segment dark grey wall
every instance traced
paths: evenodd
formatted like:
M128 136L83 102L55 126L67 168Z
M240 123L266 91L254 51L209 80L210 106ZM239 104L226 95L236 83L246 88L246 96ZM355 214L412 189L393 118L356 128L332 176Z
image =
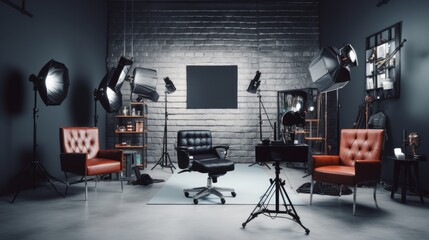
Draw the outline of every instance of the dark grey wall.
M90 1L82 0L76 1L52 0L27 1L26 9L33 14L33 19L22 14L0 1L0 123L1 140L0 145L0 193L13 191L18 176L23 169L30 163L33 143L33 96L32 85L27 78L33 73L37 75L42 67L51 59L64 63L69 68L70 86L68 96L60 106L45 106L38 94L39 117L37 121L38 127L38 155L41 162L52 175L62 178L59 162L59 127L69 125L76 125L89 126L93 124L93 90L106 73L107 4L104 0ZM101 109L99 127L105 130L105 114ZM106 137L102 136L101 143L105 142Z
M428 90L429 86L429 30L428 26L429 20L429 2L424 0L410 0L406 1L392 0L387 4L376 8L377 1L371 0L355 1L325 0L320 2L320 16L321 46L340 46L345 43L350 43L355 47L361 64L352 70L352 80L344 89L340 90L340 102L343 107L340 112L340 128L351 128L357 113L358 105L363 102L365 94L365 65L363 64L365 56L365 41L366 37L402 20L402 38L408 39L401 51L401 90L399 99L382 101L378 105L389 118L387 128L388 138L384 156L393 155L393 148L402 146L402 129L419 132L422 136L422 145L419 150L429 157L429 129L427 125L429 121L429 110L428 106L429 98ZM429 162L420 162L420 171L421 181L425 189L429 189L429 175L424 173L429 172ZM383 169L383 177L387 183L392 180L392 162L384 158Z

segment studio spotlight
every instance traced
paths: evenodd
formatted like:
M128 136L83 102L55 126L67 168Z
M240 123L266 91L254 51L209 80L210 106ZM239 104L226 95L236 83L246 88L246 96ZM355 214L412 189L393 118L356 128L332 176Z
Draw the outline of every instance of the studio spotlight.
M262 98L260 92L259 88L260 84L260 80L261 72L257 71L255 76L254 79L252 79L247 89L247 92L254 94L257 93L257 95L259 102L259 116L258 114L259 120L259 124L260 140L262 143L262 109L263 109L268 120L272 129L274 130L274 129L273 125L272 125L267 113L261 98Z
M170 94L175 92L176 90L176 88L172 81L168 78L170 77L165 77L167 78L164 78L165 85L167 93Z
M131 67L132 67L133 61L132 59L128 59L124 57L121 57L118 63L116 68L114 70L113 74L109 83L108 84L109 88L110 88L116 92L120 92L120 90L123 84L127 77L127 75Z
M135 68L133 74L132 89L132 93L138 94L139 95L138 99L142 101L143 98L148 99L154 102L157 102L159 98L159 95L156 90L157 82L158 78L157 77L157 73L155 70L144 68Z
M261 72L257 71L255 76L254 79L252 79L247 89L247 92L252 93L256 93L260 85L260 80Z
M343 88L350 80L350 68L358 65L358 62L356 52L350 44L346 44L344 47L339 50L333 47L323 48L313 59L309 67L310 72L314 87L318 89L321 92L327 92Z

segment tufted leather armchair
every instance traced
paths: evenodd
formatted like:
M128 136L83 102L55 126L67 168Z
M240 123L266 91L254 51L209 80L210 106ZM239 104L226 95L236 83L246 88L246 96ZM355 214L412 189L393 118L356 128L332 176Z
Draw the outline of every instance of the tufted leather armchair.
M340 142L339 155L313 155L311 188L310 195L310 206L312 202L314 181L318 181L332 183L342 185L354 186L353 197L353 215L355 215L357 185L359 184L371 182L375 183L373 195L375 203L377 207L376 194L376 190L377 184L380 179L381 171L381 158L383 146L383 142L384 130L378 129L342 129Z
M234 163L230 160L226 159L229 147L227 146L212 146L212 138L211 131L207 130L180 130L177 135L177 148L176 146L178 161L178 165L180 169L185 169L178 173L190 171L195 171L208 174L207 186L189 189L184 189L184 193L186 197L189 197L189 192L197 192L193 197L193 201L196 205L199 199L207 196L213 194L217 196L221 199L221 203L224 204L225 200L221 192L226 191L230 192L234 198L236 194L232 188L221 188L212 186L212 183L216 183L218 177L223 175L230 171L234 170ZM218 153L218 149L223 149L225 154L222 156Z
M119 173L119 176L121 184L121 191L123 191L122 171L123 155L123 150L99 150L99 136L98 128L92 127L64 127L60 129L60 140L61 154L60 152L61 169L64 173L66 178L66 189L65 193L67 194L69 185L67 173L71 173L83 176L85 183L85 200L87 200L87 176L97 176L102 174Z

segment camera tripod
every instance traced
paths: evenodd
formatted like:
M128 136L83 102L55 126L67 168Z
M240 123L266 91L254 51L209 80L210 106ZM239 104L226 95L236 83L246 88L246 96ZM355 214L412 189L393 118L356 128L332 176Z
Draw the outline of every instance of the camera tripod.
M268 215L269 216L272 214L286 214L290 216L292 220L296 222L304 229L306 234L309 234L310 230L303 225L284 187L285 183L279 176L281 168L280 167L280 161L274 161L275 172L276 176L274 180L270 179L271 184L267 190L261 198L261 199L252 212L248 218L242 225L243 228L245 228L246 224L255 218L260 214ZM275 210L269 209L268 210L268 206L274 194L275 194ZM285 210L280 210L280 196L282 197L283 203Z

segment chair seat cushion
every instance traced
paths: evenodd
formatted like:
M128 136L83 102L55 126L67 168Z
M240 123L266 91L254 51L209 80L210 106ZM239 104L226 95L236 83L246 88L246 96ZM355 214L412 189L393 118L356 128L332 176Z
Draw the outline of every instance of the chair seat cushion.
M331 165L327 166L324 166L315 168L313 171L313 180L326 182L339 184L350 185L355 185L355 168L351 166Z
M198 160L205 159L203 160L210 159L219 159L219 155L218 155L214 153L209 152L207 153L198 154L192 155L192 156L194 160Z
M121 171L121 163L122 162L109 159L101 158L93 158L87 160L87 175L90 176L104 174Z
M234 170L234 164L231 160L218 158L214 158L214 159L195 160L193 161L192 170L197 171L202 173L217 174L221 174Z

